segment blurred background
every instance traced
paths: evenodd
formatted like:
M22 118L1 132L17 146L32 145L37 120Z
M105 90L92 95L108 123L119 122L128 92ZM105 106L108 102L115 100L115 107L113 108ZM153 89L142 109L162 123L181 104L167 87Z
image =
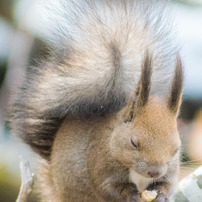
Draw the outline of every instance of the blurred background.
M46 13L40 5L40 0L30 1L32 0L0 0L0 202L11 202L16 200L20 186L20 174L18 157L22 156L30 161L32 171L36 173L36 162L38 157L28 148L17 139L10 135L8 123L4 121L6 114L6 107L8 103L8 98L11 87L22 81L23 74L23 70L28 63L34 64L36 58L42 55L46 57L48 53L46 48L50 45L41 38L47 38L44 27L39 20ZM171 1L174 21L179 35L179 44L182 50L181 53L185 68L185 86L182 109L178 124L183 144L182 153L182 165L180 177L181 179L190 173L197 167L202 164L202 0L175 0ZM37 195L34 191L29 201L37 201Z

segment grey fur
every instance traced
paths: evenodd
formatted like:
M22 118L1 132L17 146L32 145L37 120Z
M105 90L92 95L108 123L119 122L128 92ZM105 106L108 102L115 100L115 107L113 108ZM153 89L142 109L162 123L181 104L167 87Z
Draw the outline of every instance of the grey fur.
M50 42L53 48L50 59L43 61L37 66L30 66L27 70L25 81L17 94L12 107L11 124L14 133L19 136L44 158L49 158L55 134L63 120L67 116L103 116L107 114L117 112L125 106L127 98L135 91L140 75L142 62L145 52L148 48L152 52L153 60L153 72L151 84L151 94L161 96L164 100L168 94L175 66L176 47L172 43L171 37L168 33L168 21L165 21L164 8L167 1L157 0L78 0L59 0L57 7L50 4L49 11L51 17L50 28L50 35L54 38Z

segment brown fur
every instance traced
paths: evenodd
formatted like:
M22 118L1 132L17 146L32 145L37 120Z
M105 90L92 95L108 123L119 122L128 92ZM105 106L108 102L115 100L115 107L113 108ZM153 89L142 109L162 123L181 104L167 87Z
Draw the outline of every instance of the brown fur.
M183 71L182 62L180 56L177 56L177 61L175 73L172 85L172 87L169 100L168 102L168 106L173 112L173 113L177 114L179 107L181 103L182 94L183 88Z
M58 201L58 195L54 188L52 178L50 174L50 162L49 162L46 160L40 160L39 164L40 164L39 168L38 169L38 175L41 177L37 178L37 184L40 184L39 188L37 185L37 190L36 190L39 194L42 200L42 201L47 202L51 202ZM59 201L61 201L60 199Z
M181 102L183 79L182 65L178 57L177 67L175 72L175 60L177 49L170 39L168 23L165 19L164 10L167 0L64 0L54 6L54 2L49 2L53 6L50 10L50 33L53 37L49 60L45 57L35 66L29 66L26 71L24 83L18 90L13 99L10 122L13 133L20 137L36 151L42 158L47 159L41 165L41 191L45 196L45 201L72 202L131 202L136 201L141 202L140 193L145 189L156 189L161 192L157 201L167 200L171 198L174 186L177 180L179 165L179 150L180 143L176 123L176 119ZM148 48L150 52L143 56Z
M148 83L140 81L141 85L137 95L138 99L142 98L142 104L138 111L130 104L117 114L93 118L77 118L67 117L57 134L54 143L49 164L45 169L48 173L43 176L47 185L45 189L50 189L50 194L54 189L54 201L69 202L108 202L143 201L140 197L141 188L132 177L133 173L137 173L141 178L148 179L150 170L157 172L159 176L151 179L151 183L147 183L145 188L158 190L159 196L155 201L160 201L164 200L171 201L173 191L178 178L179 168L179 155L180 141L177 129L176 119L176 115L167 103L155 97L149 97L147 103L143 102L146 98L139 95ZM129 107L132 107L134 119L129 122L124 122ZM131 142L134 138L139 147L135 148ZM175 102L178 109L180 102ZM149 68L153 68L150 64ZM144 70L141 74L144 75ZM146 92L145 96L149 95Z
M138 191L134 184L130 183L129 178L129 169L136 165L137 161L143 160L151 164L156 163L164 165L170 161L180 145L180 141L178 136L175 117L168 110L159 100L152 100L146 107L144 111L137 116L132 126L122 123L120 117L112 117L86 120L76 119L67 119L57 134L53 147L50 164L46 175L42 174L43 178L45 178L44 182L51 181L51 183L45 184L44 191L50 190L51 196L55 199L52 201L84 202L107 201L126 201L129 196L135 192L138 196ZM168 197L172 192L175 184L177 180L179 164L178 153L174 160L170 162L166 175L155 181L162 183L160 188L158 184L152 186L152 190L157 187L159 191L163 191ZM141 147L141 153L137 156L134 150L130 144L130 139L134 132L138 135Z
M145 56L144 61L142 65L141 72L141 77L138 86L136 94L136 96L131 98L131 102L130 100L128 107L128 110L126 110L126 115L125 122L129 122L133 121L135 117L134 117L143 106L147 104L148 101L151 84L152 63L152 59L150 54L147 52Z

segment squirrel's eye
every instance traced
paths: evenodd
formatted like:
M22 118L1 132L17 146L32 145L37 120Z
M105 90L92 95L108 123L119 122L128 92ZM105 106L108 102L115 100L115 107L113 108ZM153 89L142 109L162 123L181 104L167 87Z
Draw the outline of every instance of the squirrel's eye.
M131 143L135 149L138 149L139 147L139 143L137 137L138 136L133 136L131 139Z

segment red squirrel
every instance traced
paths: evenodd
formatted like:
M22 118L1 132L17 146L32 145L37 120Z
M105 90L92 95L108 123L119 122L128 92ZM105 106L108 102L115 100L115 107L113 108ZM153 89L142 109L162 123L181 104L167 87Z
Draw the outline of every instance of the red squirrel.
M50 58L42 60L35 66L29 66L26 71L24 82L12 100L10 121L12 130L18 136L43 158L39 166L40 189L45 201L78 202L142 202L141 193L145 190L157 190L158 195L154 202L164 202L173 201L173 192L178 179L180 142L176 122L182 98L183 84L183 67L178 51L167 28L169 25L165 11L166 1L162 0L72 0L60 0L57 5L50 10L51 18L50 34L54 36L50 53Z

